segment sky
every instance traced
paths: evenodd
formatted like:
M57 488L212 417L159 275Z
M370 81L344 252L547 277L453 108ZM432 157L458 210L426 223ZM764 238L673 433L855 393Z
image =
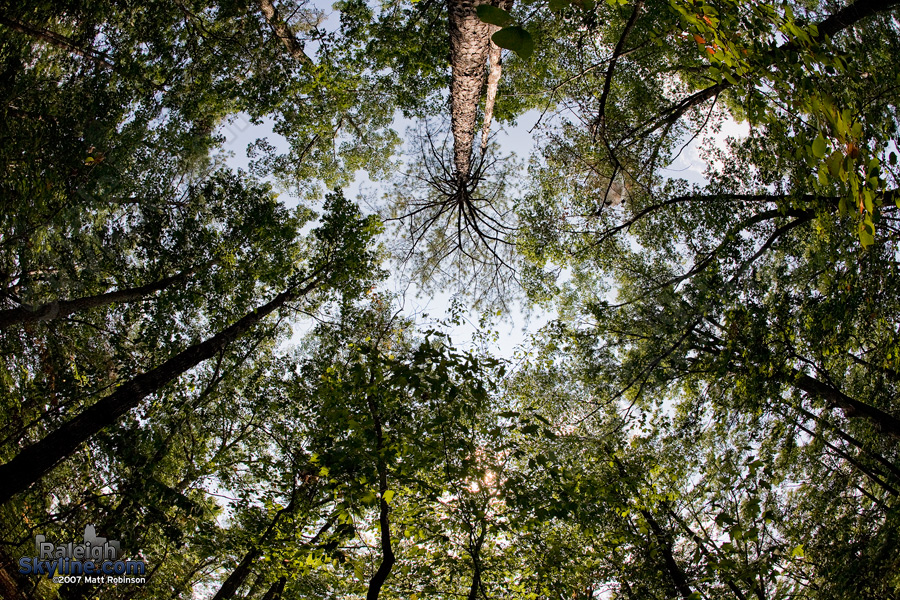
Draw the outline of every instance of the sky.
M463 315L461 324L451 326L443 323L449 320L453 295L449 292L427 295L417 293L415 285L401 279L396 268L390 268L392 275L386 284L386 291L396 294L406 316L413 317L422 328L440 328L451 336L453 342L464 347L479 331L478 323L482 315L474 313ZM489 320L490 338L495 340L491 346L492 353L496 356L511 360L516 358L527 344L530 336L553 318L554 314L537 309L525 312L514 306L509 315ZM252 124L246 115L240 114L221 126L220 132L225 139L220 151L227 156L226 162L231 168L248 170L247 146L260 138L265 138L280 151L287 152L288 146L286 140L273 132L272 121L265 121L258 125ZM728 136L742 137L748 134L746 125L727 120L718 132L708 132L690 141L672 163L661 172L665 176L684 179L693 184L705 183L704 173L707 166L699 152L699 147L723 144ZM540 111L531 111L519 117L515 126L511 127L494 123L492 132L503 154L515 153L522 160L523 172L534 145L532 130L541 117ZM359 199L365 211L365 198L381 197L387 189L385 182L372 182L363 171L358 171L354 182L344 190L346 197ZM337 27L337 14L326 1L319 0L313 4L323 11L325 18L319 27L327 30ZM402 135L416 124L398 115L393 122L393 129ZM288 206L298 201L282 191L281 198ZM294 342L302 335L305 327L295 327ZM307 51L314 54L315 45L309 45Z
M477 325L482 315L475 313L464 314L459 325L449 325L453 295L449 292L427 295L417 293L416 286L393 276L386 283L386 290L396 294L406 316L414 317L421 328L436 328L445 331L458 346L475 345L474 339L481 328ZM529 337L554 318L554 313L535 309L527 313L514 306L510 314L501 318L494 317L489 320L487 330L488 338L494 340L490 349L495 356L514 361L521 357L523 350L528 347ZM258 125L252 124L246 115L238 115L221 126L220 134L225 138L221 150L228 165L233 168L248 169L247 146L260 138L265 138L279 150L287 151L287 142L272 130L272 123L268 121ZM692 183L704 183L706 164L699 152L700 146L712 144L722 145L728 136L739 137L747 135L748 125L726 120L720 131L707 133L692 140L662 173L669 177L685 179ZM515 152L522 160L528 158L534 146L534 138L530 131L540 116L540 112L532 111L521 116L514 127L501 127L495 124L496 138L503 153ZM373 182L360 170L354 181L344 192L348 198L379 195L386 189L383 183ZM402 134L414 123L398 116L392 128ZM295 328L294 343L306 330L301 324ZM290 205L297 201L282 192L282 200Z
M448 333L454 343L464 347L479 330L480 314L471 313L463 316L461 324L451 326L444 323L450 320L453 294L449 292L427 295L417 293L417 287L393 276L386 284L387 291L399 295L404 314L415 317L420 326L438 328ZM265 138L280 151L288 152L288 145L284 138L273 132L273 123L267 120L257 126L251 123L247 115L239 114L221 126L219 133L225 138L219 152L230 168L248 170L250 161L247 155L247 147L260 138ZM541 311L524 312L515 307L511 314L501 319L494 318L489 328L497 336L491 350L497 356L509 359L514 359L523 344L527 344L530 335L550 320L551 315ZM512 152L526 160L533 147L533 137L529 131L540 116L535 110L519 118L516 128L499 128L495 125L496 138L504 153ZM373 182L360 170L353 183L344 190L348 198L379 195L386 189L382 182ZM392 127L401 135L415 123L398 115ZM295 204L297 200L282 191L281 198L288 205ZM305 332L303 326L295 328L294 341Z

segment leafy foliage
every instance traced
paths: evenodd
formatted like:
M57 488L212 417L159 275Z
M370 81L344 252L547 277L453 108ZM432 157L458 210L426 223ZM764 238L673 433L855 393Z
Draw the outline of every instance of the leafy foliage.
M897 3L857 0L846 3L709 0L552 0L548 2L338 2L333 17L303 1L92 3L75 1L12 4L0 11L0 472L0 596L14 600L174 598L436 598L882 599L900 596L900 404L898 229ZM34 535L76 544L88 524L149 566L144 584L63 583L18 572L18 558L33 555ZM474 350L402 310L387 268L413 275L425 294L459 288L454 313L485 309ZM515 301L552 311L552 319L506 362L492 355L489 315L516 314ZM526 169L494 143L473 144L479 122L510 124L534 108L536 147ZM249 149L250 173L229 168L218 126L236 117L267 124L286 144L257 140ZM340 191L361 172L383 182L385 225ZM696 152L707 168L682 181L670 170L683 153ZM392 126L396 115L417 121L402 145ZM446 144L433 123L450 121Z

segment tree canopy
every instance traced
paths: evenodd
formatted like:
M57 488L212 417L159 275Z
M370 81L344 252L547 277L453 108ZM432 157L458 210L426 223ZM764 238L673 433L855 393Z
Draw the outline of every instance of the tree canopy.
M7 4L0 9L0 596L9 600L380 598L384 599L900 599L900 113L900 27L896 0L548 0L473 0L310 3L305 0L98 2L72 1ZM39 557L38 541L78 545L90 527L122 548L118 559L145 566L132 582L57 572L66 559ZM240 118L272 132L248 145L245 169L230 158L222 127ZM402 288L452 296L445 320L435 322L410 309ZM532 314L545 316L516 349L502 348L494 328ZM532 136L530 156L500 140L499 129ZM375 192L355 199L351 183L365 174ZM685 155L695 157L687 179L672 170ZM477 322L471 343L460 340L462 322Z

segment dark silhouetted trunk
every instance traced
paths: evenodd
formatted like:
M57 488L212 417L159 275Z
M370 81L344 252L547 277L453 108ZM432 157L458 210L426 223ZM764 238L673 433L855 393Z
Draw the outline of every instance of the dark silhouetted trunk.
M392 549L389 515L390 508L384 496L388 490L387 479L387 467L383 454L383 445L384 439L380 414L375 399L370 396L368 402L373 421L376 440L376 454L377 468L379 480L380 504L379 520L382 560L376 572L369 583L366 600L377 600L381 590L395 562L395 556Z
M186 280L195 272L193 268L142 286L71 300L55 301L38 306L28 306L0 311L0 329L23 323L31 323L64 318L72 314L117 303L123 303L139 301L146 298L154 293Z
M104 428L113 424L145 398L223 349L247 332L267 316L287 303L308 293L321 284L317 273L306 286L300 289L294 288L285 291L212 337L187 348L161 365L134 378L118 387L113 393L100 400L39 441L21 450L15 458L0 467L0 479L3 483L0 493L0 505L37 481L57 464L72 454L78 447Z
M286 577L282 576L275 582L271 586L264 596L262 600L280 600L282 596L286 582Z
M4 15L0 15L0 24L18 32L29 36L48 44L62 49L106 67L115 68L114 64L108 60L105 55L92 49L82 47L67 37L45 29L10 18Z
M686 575L675 559L672 549L672 542L669 535L664 531L649 511L645 510L640 510L651 529L663 558L666 571L673 586L675 591L686 600L689 598L692 593Z
M900 440L900 419L875 407L852 398L835 388L795 369L792 373L794 378L792 384L799 389L820 398L831 406L840 408L847 418L863 418L874 424L880 431L896 440Z

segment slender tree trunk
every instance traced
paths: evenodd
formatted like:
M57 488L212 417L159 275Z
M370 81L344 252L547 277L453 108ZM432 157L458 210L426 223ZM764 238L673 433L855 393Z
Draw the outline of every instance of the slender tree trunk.
M165 289L174 284L183 282L194 273L196 269L192 268L182 272L142 286L71 300L55 301L38 306L25 305L18 308L0 311L0 329L23 323L31 323L65 318L71 314L116 303L125 303L139 301L158 291Z
M222 585L212 600L228 600L232 598L237 590L244 582L250 574L253 564L262 552L261 545L268 540L269 536L273 533L283 515L287 514L293 511L295 506L295 497L292 497L290 503L284 508L277 512L272 521L256 543L245 555L239 564Z
M821 434L809 429L797 421L795 425L800 429L812 437L819 437L824 445L855 467L872 481L881 487L882 489L895 496L900 495L900 492L884 480L877 474L857 460L857 459L825 439Z
M262 544L268 541L282 517L293 512L297 507L297 493L302 490L295 490L289 505L278 511L270 524L254 546L246 553L243 559L222 585L212 600L230 600L250 574L254 563L262 554ZM335 519L333 518L327 521L312 539L305 544L309 546L315 545L322 535L329 530ZM314 484L316 477L305 477L301 487L306 487Z
M259 0L259 6L266 20L273 32L285 47L292 58L301 62L309 66L315 66L314 62L305 52L303 43L296 39L294 34L289 27L281 18L276 7L271 0Z
M111 68L115 68L114 64L108 60L106 56L92 49L82 47L67 37L42 28L18 21L5 15L0 15L0 24L48 44L65 50L101 65Z
M317 272L307 280L307 285L300 289L294 288L284 291L266 304L249 313L235 323L208 339L187 348L159 366L136 377L120 386L112 393L84 410L78 415L39 441L21 450L15 458L0 467L0 480L3 484L0 494L0 505L37 481L57 464L73 453L78 447L104 428L113 424L121 417L136 406L145 398L212 356L246 333L264 318L290 301L303 296L322 284Z
M280 600L282 596L286 582L286 577L282 576L275 582L274 582L264 596L262 600Z
M242 560L225 581L213 598L213 600L224 600L232 598L237 589L244 583L249 575L254 562L261 554L261 549L259 545L255 545L247 552Z
M665 567L671 582L678 593L686 600L688 599L692 592L687 580L687 576L677 563L672 552L672 545L670 537L662 529L656 520L648 510L642 509L641 513L649 525L656 539L664 560Z
M880 463L895 478L900 482L900 468L899 468L880 454L868 449L862 442L820 416L812 413L800 407L792 407L806 418L820 423L832 431L842 439L854 446L866 455Z
M491 3L484 0L448 0L451 72L451 126L454 143L454 164L458 180L464 182L469 180L473 144L476 128L477 108L485 78L487 60L490 47L490 25L482 22L478 17L474 8L478 5Z
M467 600L477 600L478 593L482 586L482 580L481 576L482 570L481 558L480 553L487 533L483 521L481 524L481 530L477 536L474 535L476 524L472 523L472 530L470 536L470 545L469 552L472 558L473 564L473 576Z
M379 481L380 503L379 522L381 543L382 559L378 569L369 582L366 600L377 600L381 590L395 562L395 557L392 548L389 516L390 508L384 497L388 490L387 479L387 468L383 454L383 434L381 418L375 399L370 396L368 402L373 421L376 439L376 456Z
M841 409L845 416L849 418L863 418L874 424L880 431L896 440L900 440L900 419L875 407L852 398L835 388L795 369L790 373L793 377L791 383L799 389L824 400L827 404Z
M487 80L487 85L483 125L482 129L481 150L483 155L486 150L490 133L493 112L497 94L499 81L502 73L502 49L491 41L489 55L489 72ZM513 0L500 0L499 7L504 10L509 11L513 4ZM488 35L491 36L501 28L493 25L488 25Z
M713 557L704 540L676 513L670 508L666 508L669 514L682 529L684 532L692 538L702 554L712 561L718 561L721 556L720 550L713 544L711 544L715 551L718 557ZM746 596L743 593L731 579L726 579L726 584L738 600L746 600ZM764 597L758 587L752 582L744 580L747 584L760 600L764 600Z

